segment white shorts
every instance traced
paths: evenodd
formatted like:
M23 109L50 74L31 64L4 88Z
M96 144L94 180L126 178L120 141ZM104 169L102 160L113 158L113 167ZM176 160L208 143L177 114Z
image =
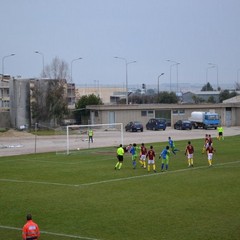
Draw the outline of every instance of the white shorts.
M148 160L148 164L151 165L155 164L155 160Z
M188 154L187 158L188 156L188 159L192 159L193 158L193 154Z
M140 160L145 161L146 159L146 155L141 155Z
M212 160L213 156L213 153L208 153L208 160Z

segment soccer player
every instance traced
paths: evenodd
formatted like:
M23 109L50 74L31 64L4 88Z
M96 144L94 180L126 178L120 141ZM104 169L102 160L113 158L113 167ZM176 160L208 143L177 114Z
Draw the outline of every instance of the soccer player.
M132 147L131 147L129 152L131 153L132 157L132 161L133 169L136 169L136 165L137 153L137 147L136 143L133 143Z
M120 170L122 166L123 162L123 156L125 151L124 150L122 146L122 144L120 144L118 149L117 150L117 157L118 161L116 165L115 166L115 171L116 169Z
M179 151L175 146L175 144L173 140L172 141L171 137L168 137L168 142L171 149L174 155L176 155L176 152Z
M90 128L88 131L89 142L93 143L93 130Z
M217 127L218 133L218 140L224 140L223 132L223 128L224 127L221 126Z
M144 143L141 144L140 157L140 161L141 167L146 168L146 158L147 152L148 152L146 147L145 147Z
M37 240L40 236L40 231L38 226L34 221L33 223L32 216L31 214L27 214L27 223L23 226L22 233L22 239L25 240L31 239L35 239Z
M203 154L205 153L207 148L209 144L209 135L207 134L205 134L204 143L202 151L202 155ZM211 139L210 140L211 142Z
M168 169L169 161L170 153L169 146L166 146L166 148L164 148L160 154L159 159L162 159L161 170L162 171L164 171L164 164L165 166L166 172Z
M185 155L187 156L188 162L188 167L193 167L193 160L194 148L189 140L185 150Z
M148 159L148 172L150 172L151 166L152 165L153 170L156 174L155 158L155 152L152 145L151 147L150 145L150 150L148 151L146 156Z
M208 162L209 166L210 167L214 166L212 164L213 154L216 150L212 147L212 143L211 145L210 143L206 150L208 158Z

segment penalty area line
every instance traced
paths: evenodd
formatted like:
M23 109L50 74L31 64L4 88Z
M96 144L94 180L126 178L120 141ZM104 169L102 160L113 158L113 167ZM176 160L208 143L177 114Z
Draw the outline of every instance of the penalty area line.
M99 239L93 238L80 236L72 235L64 234L60 233L56 233L45 231L40 230L41 235L43 234L57 236L72 238L76 239L91 240L101 240ZM0 228L4 229L13 230L22 231L22 229L20 228L12 227L8 226L4 226L0 225Z
M68 184L60 183L37 181L28 181L12 179L0 179L0 182L6 182L25 183L35 184L50 185L60 186L73 187L80 187L96 185L114 182L124 181L134 179L147 177L158 176L167 174L171 174L184 172L189 171L209 168L209 166L198 166L200 167L188 168L180 169L171 171L163 172L151 173L135 176L127 177L123 178L119 178L101 181L93 182L78 184ZM233 164L237 164L240 163L240 161L233 161L235 162L221 163L214 165L214 168L220 167Z

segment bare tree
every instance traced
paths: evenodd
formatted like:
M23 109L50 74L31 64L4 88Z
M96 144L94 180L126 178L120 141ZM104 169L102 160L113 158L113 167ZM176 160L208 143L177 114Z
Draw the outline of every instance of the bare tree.
M65 79L68 80L70 79L69 73L69 69L68 65L65 61L60 59L57 57L55 57L50 64L46 66L44 71L45 75L45 77L52 79L61 80Z
M45 67L44 71L44 75L47 79L35 82L34 86L32 90L32 93L34 100L32 103L32 117L35 121L39 121L52 122L55 124L60 124L64 117L64 116L68 114L67 91L67 79L69 79L68 68L68 64L64 61L56 57L55 57L50 64Z

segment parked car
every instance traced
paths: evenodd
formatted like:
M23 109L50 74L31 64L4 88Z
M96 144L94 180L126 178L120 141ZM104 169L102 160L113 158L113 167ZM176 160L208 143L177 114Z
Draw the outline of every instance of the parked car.
M158 118L159 120L166 121L166 125L169 126L171 126L171 119L163 118Z
M132 121L134 122L129 122L125 127L125 131L129 131L134 132L140 131L143 132L143 125L142 123L137 121Z
M159 130L161 129L165 131L167 126L166 120L163 119L153 118L151 119L150 119L146 125L146 129L149 130Z
M174 125L174 129L183 130L188 130L186 129L190 130L192 129L192 125L191 121L187 120L178 120Z

